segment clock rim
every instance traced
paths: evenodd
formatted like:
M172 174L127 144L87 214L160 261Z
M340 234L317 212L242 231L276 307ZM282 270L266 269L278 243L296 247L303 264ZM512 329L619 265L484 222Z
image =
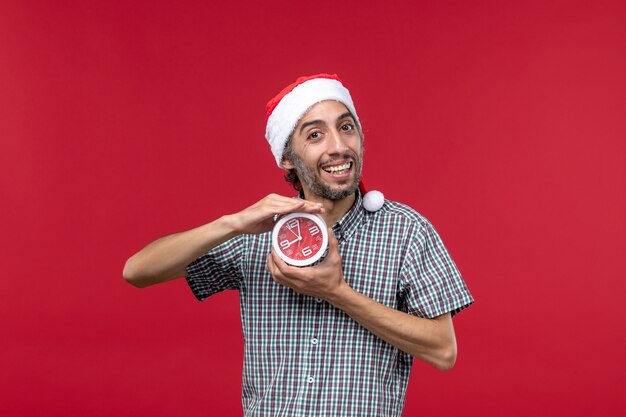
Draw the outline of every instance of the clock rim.
M316 214L300 212L288 214L280 218L276 223L272 231L272 246L279 257L285 262L290 265L300 267L309 266L318 261L324 254L328 245L328 232L326 224L323 218ZM320 250L310 258L303 260L295 260L290 258L281 251L278 244L278 232L285 223L290 220L299 217L304 217L314 221L319 225L322 232L322 241Z

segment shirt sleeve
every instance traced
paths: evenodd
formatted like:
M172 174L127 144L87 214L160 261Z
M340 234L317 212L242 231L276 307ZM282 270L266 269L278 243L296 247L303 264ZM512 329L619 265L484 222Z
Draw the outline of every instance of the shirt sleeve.
M240 289L243 277L242 268L244 249L244 236L238 236L218 246L188 265L186 269L186 280L194 295L198 300L202 301L214 294L227 289Z
M405 294L404 301L404 306L407 313L422 317L433 318L449 312L454 315L472 304L474 300L469 291L457 268L436 231L430 223L426 222L418 230L409 247L400 273L401 285Z

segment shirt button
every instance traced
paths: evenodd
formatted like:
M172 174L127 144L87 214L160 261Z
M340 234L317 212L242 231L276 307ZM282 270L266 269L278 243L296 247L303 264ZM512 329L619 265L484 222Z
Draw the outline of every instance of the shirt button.
M314 378L312 377L308 377L307 382L310 384L314 382Z
M311 343L314 345L316 345L318 343L318 339L314 337L314 338L311 339Z
M323 300L320 298L315 298L315 300L317 303L321 303Z

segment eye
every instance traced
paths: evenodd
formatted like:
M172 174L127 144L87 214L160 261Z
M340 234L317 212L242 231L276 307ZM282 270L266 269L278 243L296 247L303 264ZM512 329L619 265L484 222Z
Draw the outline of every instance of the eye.
M321 137L321 132L318 131L314 131L310 133L307 138L309 139L313 139L313 140L317 139Z
M350 123L345 123L347 124L341 125L340 129L343 131L349 131L354 130L354 125Z

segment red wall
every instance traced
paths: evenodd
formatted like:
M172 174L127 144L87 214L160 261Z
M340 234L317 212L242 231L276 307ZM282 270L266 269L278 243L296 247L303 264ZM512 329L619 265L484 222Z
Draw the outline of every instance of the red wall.
M156 237L197 225L245 207L270 192L290 194L264 140L264 103L297 75L337 71L352 91L366 134L365 178L369 187L413 206L436 225L478 302L455 319L459 346L458 366L450 373L440 373L421 363L415 365L404 415L535 416L618 415L626 410L623 388L626 346L622 303L625 281L626 4L622 1L482 2L391 1L366 7L363 2L229 2L77 1L1 1L0 6L0 244L3 274L0 297L0 414L4 416L239 416L242 343L236 292L221 294L198 304L182 280L139 291L124 282L120 275L126 258Z

